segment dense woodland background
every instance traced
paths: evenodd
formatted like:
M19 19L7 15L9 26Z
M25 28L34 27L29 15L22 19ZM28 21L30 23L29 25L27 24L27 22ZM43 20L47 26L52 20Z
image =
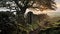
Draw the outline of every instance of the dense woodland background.
M36 9L38 13L38 10L37 9L41 10L39 11L50 10L56 10L57 6L56 8L56 2L55 4L54 0L0 0L0 8L1 8L5 9L4 8L9 10L4 11L0 11L0 34L60 34L60 17L50 17L49 15L45 14L41 14L37 15L32 12L31 11L26 14L27 15L23 14L26 12L26 9L31 8L35 9L35 11Z

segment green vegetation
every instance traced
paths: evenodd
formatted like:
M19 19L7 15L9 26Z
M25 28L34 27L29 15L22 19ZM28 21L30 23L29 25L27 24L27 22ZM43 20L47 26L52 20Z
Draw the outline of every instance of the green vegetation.
M10 11L6 11L6 12L4 12L2 11L0 12L0 30L1 32L0 32L1 34L59 34L60 31L60 17L56 17L56 18L51 18L47 14L39 14L39 15L36 15L32 13L29 15L29 13L27 14L27 17L25 19L24 14L26 12L26 9L28 9L28 8L33 8L33 9L36 9L36 10L39 9L41 11L49 9L49 10L55 10L56 6L55 6L56 5L55 3L54 0L0 0L1 3L0 3L1 4L0 7L4 7L8 9L10 9ZM12 4L11 2L13 2L14 4L16 4L15 6L13 6L14 7L15 7L14 10L17 10L12 12L11 10L13 10L12 8L12 6L11 6ZM16 12L16 15L12 13ZM6 4L9 1L9 3L8 4ZM7 8L8 6L9 8ZM35 4L37 4L35 5ZM38 8L36 9L36 8Z

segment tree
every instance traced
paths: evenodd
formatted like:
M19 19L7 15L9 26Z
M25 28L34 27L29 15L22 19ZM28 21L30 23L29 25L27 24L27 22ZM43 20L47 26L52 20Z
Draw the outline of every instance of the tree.
M56 5L54 1L55 0L14 0L15 2L21 10L22 12L23 13L24 13L26 9L31 7L32 8L37 8L43 11L44 10L49 9L53 10L57 7L54 6ZM19 2L21 3L18 3Z
M17 12L18 17L18 21L17 22L21 24L22 22L25 27L26 25L24 20L24 16L23 16L26 10L26 9L31 8L37 9L36 8L40 10L41 11L48 10L46 9L51 10L55 10L56 6L55 7L56 3L55 4L54 0L13 0L20 9L21 10Z
M35 9L36 8L42 11L45 10L50 9L51 10L55 10L56 6L54 5L56 5L54 1L55 0L13 0L21 10L17 13L19 13L24 15L24 14L26 10L26 9L30 8L34 8Z
M39 9L41 11L49 9L48 10L55 10L56 6L55 6L57 4L54 2L54 0L11 0L11 1L14 1L19 9L16 9L17 14L16 14L17 27L18 27L18 30L20 28L20 30L24 30L25 31L26 30L28 32L27 30L32 30L27 28L29 28L29 26L27 26L27 24L25 22L24 14L27 8L28 9L28 8L33 8L36 9L36 10ZM8 0L9 2L10 0ZM3 0L0 0L3 1ZM38 8L36 9L36 8ZM21 9L19 10L19 9ZM7 0L6 1L7 1ZM5 2L5 1L4 1ZM30 24L29 25L30 25Z

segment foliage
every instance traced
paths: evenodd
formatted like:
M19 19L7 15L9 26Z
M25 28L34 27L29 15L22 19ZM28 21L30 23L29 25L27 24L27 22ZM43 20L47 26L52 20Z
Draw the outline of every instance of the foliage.
M34 15L33 13L32 16L34 17L32 18L33 22L31 24L29 24L28 19L29 17L27 17L27 19L24 17L24 14L27 8L28 9L28 8L34 8L35 10L36 8L39 9L40 11L46 10L46 9L49 9L49 10L55 10L56 6L55 6L56 5L55 3L54 0L11 0L11 1L14 1L16 4L18 8L14 10L16 10L16 15L12 14L11 12L2 12L0 13L0 16L2 19L0 19L0 20L2 20L2 22L0 22L2 25L0 25L5 27L2 27L2 28L0 27L2 30L7 31L8 30L8 32L7 33L9 34L14 31L14 33L13 34L15 33L15 34L17 33L17 34L22 34L23 32L25 32L24 34L27 32L27 34L29 34L30 31L36 31L37 33L40 30L40 28L46 28L44 26L46 26L45 24L47 24L48 27L48 25L46 21L44 21L44 18L46 20L45 18L47 18L49 16L44 14L43 15L41 14L41 15ZM3 3L4 6L6 4L7 0L0 0L0 1L2 1L1 4ZM41 23L45 23L41 25ZM10 4L9 7L11 7ZM28 20L25 22L25 20ZM9 2L10 0L8 0ZM49 20L48 23L49 23ZM3 1L5 1L3 2ZM19 9L21 9L19 10ZM6 26L8 26L6 27ZM12 28L10 29L10 28ZM7 29L5 30L5 29ZM16 30L16 29L18 29ZM17 32L15 33L15 32ZM7 21L7 22L6 22ZM4 25L5 25L5 26ZM37 29L38 29L38 30ZM9 33L8 32L9 32Z
M21 11L23 9L24 10L25 9L26 11L27 8L31 8L29 7L36 9L34 8L38 8L38 9L43 11L44 10L49 9L53 10L57 7L54 6L56 5L54 1L55 0L17 0L19 1L14 0L16 4L17 4L20 9L21 7ZM20 3L17 2L21 1L20 2Z
M11 34L15 31L16 33L16 25L14 17L14 16L15 15L10 12L0 12L0 28L1 32L0 33L3 34Z

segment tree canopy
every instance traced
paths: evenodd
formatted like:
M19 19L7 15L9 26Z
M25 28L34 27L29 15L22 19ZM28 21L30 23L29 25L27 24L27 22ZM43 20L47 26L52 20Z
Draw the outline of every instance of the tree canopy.
M29 8L34 8L35 9L36 8L40 10L41 11L49 9L50 10L55 10L56 8L56 4L54 0L1 0L0 1L4 1L0 3L2 3L5 4L6 2L11 1L11 2L14 1L19 8L20 8L22 13L25 13L26 9Z
M31 8L29 7L33 8L37 8L41 10L42 11L48 9L53 10L57 7L55 5L57 4L53 1L55 0L14 0L15 2L18 6L19 7L22 9L23 8L24 9ZM18 4L18 2L19 2L19 3Z
M1 24L5 24L1 26L4 26L4 28L6 27L7 30L4 29L5 31L9 30L10 31L10 28L12 29L12 31L16 30L18 34L19 33L19 34L24 31L27 32L27 34L29 34L30 31L36 31L37 30L37 32L40 30L40 21L39 20L43 21L44 19L47 18L48 16L47 14L40 14L40 15L36 15L32 13L31 14L33 18L32 19L34 19L32 21L34 21L34 23L33 22L32 23L28 23L31 22L31 21L28 20L31 20L30 18L32 17L29 15L29 13L28 13L28 16L27 19L26 18L24 18L24 14L27 8L28 9L28 8L33 8L33 9L36 9L36 8L39 9L41 11L49 9L48 10L55 10L56 9L56 3L54 2L54 0L0 0L1 4L5 7L6 6L6 2L8 2L8 1L13 2L17 5L17 8L16 8L16 15L12 14L12 12L0 12L0 16L2 19L0 19L0 22L2 20ZM8 4L10 8L11 7L10 4ZM45 23L45 21L41 23ZM46 22L46 24L49 24ZM17 30L16 30L17 27ZM19 10L19 9L21 9ZM45 26L45 25L43 24ZM0 27L0 28L2 28ZM2 1L2 2L1 1ZM3 4L2 3L3 3ZM11 3L12 4L12 3ZM2 17L1 16L2 16ZM30 18L29 17L30 17ZM28 19L29 18L29 19ZM47 19L46 19L47 20ZM7 22L6 21L7 21ZM29 22L28 21L29 21ZM48 21L49 22L49 21ZM6 22L6 23L5 22ZM39 22L39 23L38 22ZM4 25L5 25L5 26ZM6 26L7 26L7 27ZM9 27L10 26L10 27Z

